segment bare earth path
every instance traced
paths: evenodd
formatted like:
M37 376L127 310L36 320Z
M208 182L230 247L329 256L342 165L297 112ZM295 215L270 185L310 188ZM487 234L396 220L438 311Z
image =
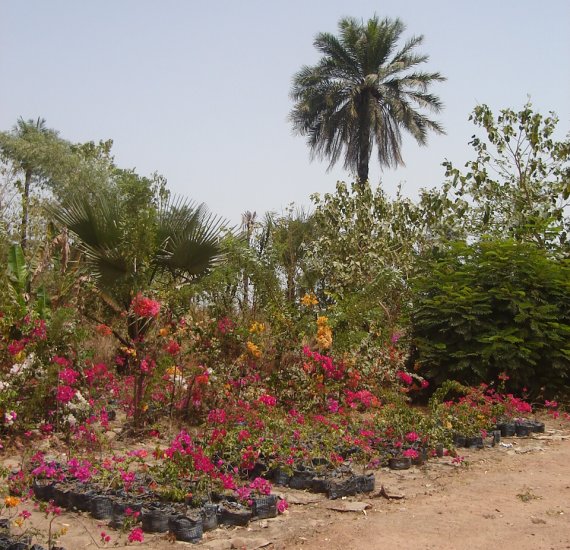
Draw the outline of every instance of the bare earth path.
M287 513L274 519L252 522L247 528L223 528L207 533L199 545L169 541L165 536L145 534L145 543L129 545L143 549L163 550L187 547L216 550L265 548L271 550L355 550L394 549L473 550L494 548L524 550L570 549L570 430L566 421L565 426L550 423L546 434L523 439L514 438L503 441L508 445L476 451L465 450L465 462L462 466L452 465L450 458L430 460L426 466L399 472L382 469L376 473L376 494L335 501L330 501L319 495L290 490L281 491L291 504ZM120 538L104 524L84 515L65 513L57 521L70 527L61 543L68 550L100 547L100 534L103 529L113 535L113 540L106 548L123 548L125 537ZM40 528L45 521L39 513L34 513L33 522ZM338 511L330 508L366 507L365 511ZM388 496L404 497L390 499L377 494L383 485Z
M508 439L513 448L500 447L481 451L467 452L466 460L470 462L467 468L455 469L446 462L431 463L423 471L413 470L399 473L383 471L377 476L377 485L384 484L389 492L403 492L407 497L401 500L367 499L372 505L366 516L350 517L336 513L314 527L314 531L296 535L292 533L284 543L275 548L332 549L435 549L440 550L505 548L521 550L556 549L570 548L570 440L564 432L550 432L547 439Z

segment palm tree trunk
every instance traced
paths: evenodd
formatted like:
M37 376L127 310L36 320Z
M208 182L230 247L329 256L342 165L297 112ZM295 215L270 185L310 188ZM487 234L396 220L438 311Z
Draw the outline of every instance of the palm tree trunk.
M369 119L369 111L370 93L366 91L360 96L359 115L359 155L357 168L358 184L359 188L362 190L368 181L369 169L369 163L371 154L370 131L368 117Z

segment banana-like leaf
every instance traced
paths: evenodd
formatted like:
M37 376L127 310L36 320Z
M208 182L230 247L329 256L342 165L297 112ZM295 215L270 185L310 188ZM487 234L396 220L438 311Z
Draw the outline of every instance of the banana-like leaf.
M8 278L14 290L19 294L24 294L26 291L29 274L29 272L21 246L18 244L13 244L8 251L8 259L7 272Z

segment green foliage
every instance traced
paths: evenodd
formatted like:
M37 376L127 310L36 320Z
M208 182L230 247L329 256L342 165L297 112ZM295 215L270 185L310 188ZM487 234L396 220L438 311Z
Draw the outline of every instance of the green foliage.
M421 146L426 144L428 131L443 132L442 127L421 111L439 112L442 106L437 96L427 92L429 86L444 79L440 74L418 71L417 67L428 60L428 56L419 54L415 50L423 41L423 36L411 36L399 50L397 46L406 27L400 20L382 19L375 16L364 23L352 18L344 18L339 21L339 37L324 32L317 35L313 44L323 56L315 66L304 66L294 77L291 94L295 104L290 116L294 129L301 135L306 136L312 155L329 159L332 167L343 155L345 167L357 174L361 185L368 181L368 167L374 143L377 148L379 165L389 167L403 164L401 153L402 130L410 133Z
M495 117L487 105L477 105L470 118L476 126L483 129L484 136L474 135L470 143L474 148L476 159L466 164L466 172L462 173L449 162L445 162L446 176L451 178L444 187L443 194L450 200L449 205L455 217L461 221L463 234L477 237L485 233L500 238L514 238L518 240L529 240L547 248L567 246L570 224L568 209L570 194L570 139L557 140L555 136L558 119L554 113L544 116L534 111L529 101L519 112L505 108Z
M12 245L9 249L8 253L7 272L7 277L15 299L21 307L25 307L25 300L24 295L27 290L29 278L29 274L22 248L18 245Z
M533 243L519 243L514 241L484 240L472 245L457 242L447 251L426 264L423 273L415 279L414 339L422 363L427 367L429 375L439 384L449 377L470 384L494 379L505 370L510 377L511 388L520 390L524 385L536 394L544 387L551 394L569 385L570 365L570 262L554 259Z
M414 207L400 198L391 202L379 188L373 191L367 183L361 186L354 183L351 190L345 183L337 183L336 194L327 194L322 198L317 195L312 196L315 206L314 219L316 237L308 247L306 261L310 269L315 273L318 283L315 289L322 303L328 305L335 330L335 337L342 349L351 348L369 334L389 333L400 323L408 297L407 280L412 269L415 255L414 244L420 238Z

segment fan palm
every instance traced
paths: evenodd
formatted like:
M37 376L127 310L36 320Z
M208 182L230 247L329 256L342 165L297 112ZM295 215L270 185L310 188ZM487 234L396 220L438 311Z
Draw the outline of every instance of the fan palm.
M420 145L426 145L428 130L444 133L440 124L426 115L425 111L437 113L442 109L441 101L427 90L434 82L445 80L440 74L420 71L415 68L428 60L428 56L415 53L415 48L423 42L423 36L413 36L398 50L397 45L406 26L398 19L379 19L376 15L365 24L352 18L340 19L338 37L326 32L318 34L313 45L324 55L315 66L305 66L294 76L291 94L295 104L290 116L295 132L306 137L313 157L330 159L329 170L344 154L344 167L355 172L361 185L368 181L369 163L375 142L381 167L394 167L404 164L401 153L402 129L410 133Z
M219 240L224 221L208 212L204 205L196 205L183 199L176 199L169 201L158 209L151 207L141 216L145 224L125 224L125 215L129 215L112 195L100 195L94 200L84 197L76 197L52 212L55 218L67 228L85 255L92 277L99 290L105 294L108 304L111 299L120 307L127 309L135 293L147 291L158 275L167 275L173 280L192 281L206 274L222 256ZM133 216L142 214L129 213Z

